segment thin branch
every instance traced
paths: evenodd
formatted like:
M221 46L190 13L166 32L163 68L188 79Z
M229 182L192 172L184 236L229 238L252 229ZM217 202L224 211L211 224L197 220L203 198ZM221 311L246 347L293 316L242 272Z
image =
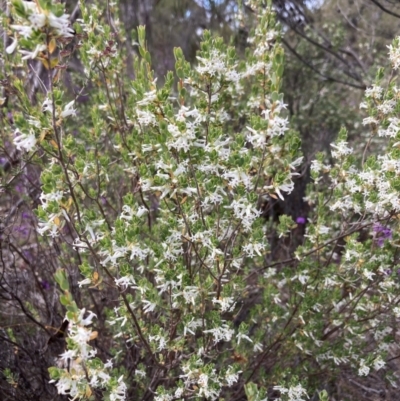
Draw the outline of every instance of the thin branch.
M293 53L301 62L326 80L326 81L339 83L345 85L355 88L359 89L364 90L366 89L366 85L360 85L349 82L344 81L330 76L328 76L322 73L315 67L310 63L303 58L294 48L290 46L286 40L282 38L282 43L287 47L289 51Z
M369 0L373 3L379 8L383 11L397 18L400 18L400 14L398 14L386 8L376 0Z

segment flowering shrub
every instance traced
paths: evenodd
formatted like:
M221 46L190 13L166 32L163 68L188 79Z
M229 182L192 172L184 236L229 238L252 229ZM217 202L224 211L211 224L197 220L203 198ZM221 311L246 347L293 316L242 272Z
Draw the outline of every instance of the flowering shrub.
M363 377L376 370L391 389L399 384L396 368L396 319L400 318L396 219L399 212L397 90L393 78L386 89L376 86L367 91L364 105L370 115L364 122L371 126L371 138L388 138L388 151L379 157L368 156L370 140L360 158L348 144L344 129L332 147L333 166L327 165L322 154L310 166L313 181L306 199L311 207L310 216L279 216L279 220L262 217L261 205L288 198L302 162L299 137L290 129L280 88L284 60L273 12L258 1L249 1L255 25L244 60L238 58L234 49L206 30L194 67L187 63L180 49L175 49L176 67L160 85L152 72L150 53L146 47L144 27L139 27L134 81L125 77L124 33L115 12L119 3L109 3L106 14L98 5L81 6L81 15L72 28L62 6L43 0L35 2L12 1L12 41L6 48L8 69L16 74L7 76L12 117L4 129L3 146L5 154L19 156L18 168L6 185L40 170L40 191L36 198L25 199L35 211L32 224L39 235L38 248L57 248L52 267L57 287L49 284L50 277L41 278L44 301L48 290L57 291L60 304L51 306L61 314L62 331L49 331L45 309L40 303L26 314L48 335L40 354L48 355L49 380L60 395L68 395L70 399L141 400L219 399L240 400L305 400L314 395L326 401L330 382L345 372ZM42 75L34 77L33 94L23 88L33 62ZM82 69L77 77L66 68L75 56ZM291 246L300 226L306 229L299 247ZM32 265L16 245L11 250L26 263ZM396 40L390 50L394 69L398 47ZM5 338L18 345L12 329ZM51 343L59 341L62 347L53 353ZM75 85L73 90L64 83L68 75ZM15 300L17 289L5 290ZM15 380L10 369L6 371L8 381ZM81 99L86 92L91 100Z

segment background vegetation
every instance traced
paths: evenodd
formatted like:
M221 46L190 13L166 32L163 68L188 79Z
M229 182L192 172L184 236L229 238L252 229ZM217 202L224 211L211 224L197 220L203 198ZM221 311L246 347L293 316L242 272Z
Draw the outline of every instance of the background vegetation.
M388 48L397 34L400 6L387 0L275 1L272 5L278 24L261 1L248 5L235 1L153 0L78 2L68 0L57 5L65 8L75 32L61 33L46 25L32 43L18 33L18 3L2 2L2 29L0 135L0 399L5 400L60 400L70 398L59 384L76 374L81 399L171 400L176 399L287 400L336 400L396 400L400 383L398 359L398 211L393 195L389 203L380 201L380 181L389 182L394 194L398 192L397 165L390 170L382 160L397 160L397 131L391 136L377 133L397 123L397 70L390 71ZM157 149L159 138L172 141L168 124L175 124L182 132L193 123L196 141L207 132L219 156L172 146ZM216 54L224 54L224 67L241 75L258 61L271 64L269 71L250 73L240 80L199 72L203 59L211 62ZM252 189L242 179L236 187L231 174L213 179L190 168L206 160L216 164L220 157L226 171L242 171L250 177ZM268 134L262 151L248 129L268 132L263 113L267 110L272 118L288 118L284 136ZM199 226L223 227L232 220L243 227L221 239ZM140 256L115 256L119 247L135 245L152 250ZM222 208L203 205L205 195L221 188ZM231 209L243 197L252 223L244 222ZM65 351L78 349L82 352L96 350L97 355L83 364ZM87 348L69 340L91 323ZM161 257L169 240L179 252L164 267ZM187 180L172 181L181 161L187 157ZM38 146L31 151L21 134L34 131ZM29 57L7 50L18 35L20 49L31 52ZM191 213L201 216L201 226L194 221L181 223ZM182 129L181 115L196 108L200 116L189 114ZM381 95L366 91L376 84L384 88ZM268 42L266 53L256 56L263 40ZM56 2L41 1L42 8L52 10ZM220 84L220 93L212 102L212 87ZM236 257L242 259L238 271L230 267ZM217 340L217 327L224 329L225 340ZM169 235L186 229L184 240ZM336 203L351 198L352 209ZM35 57L31 56L37 44L46 43ZM167 282L171 288L162 294L158 288ZM224 160L224 146L235 156ZM163 334L168 333L168 345L160 346ZM109 379L99 379L99 371L107 372ZM173 184L184 190L176 195ZM228 145L216 145L221 137ZM381 111L390 102L390 112ZM118 326L126 319L125 330ZM64 319L69 312L69 328Z

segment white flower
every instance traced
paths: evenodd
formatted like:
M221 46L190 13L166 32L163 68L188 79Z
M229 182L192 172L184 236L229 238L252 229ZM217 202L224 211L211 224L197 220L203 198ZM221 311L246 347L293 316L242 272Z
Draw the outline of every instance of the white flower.
M42 105L43 112L44 112L48 111L52 113L53 110L53 106L52 101L48 98L46 98Z
M136 104L139 106L145 106L153 102L157 97L157 91L155 90L151 90L153 91L146 92L144 95L142 100L137 102ZM155 86L156 82L156 80L151 83Z
M199 64L196 68L199 74L203 75L207 74L211 76L214 76L226 73L228 72L224 58L224 55L218 51L214 49L211 53L209 59L197 57Z
M22 5L23 5L26 12L29 13L36 13L38 12L38 8L36 2L33 2L25 0L26 1L22 1Z
M75 101L71 101L66 105L61 113L61 117L63 118L67 117L71 115L75 115L76 114L76 110L73 107Z
M139 124L140 124L143 126L147 126L156 125L156 120L154 114L147 111L143 111L139 109L137 109L136 112Z
M248 336L242 333L238 333L236 336L237 342L237 344L240 344L241 340L244 339L251 343L253 343L253 340Z
M232 208L234 216L239 219L242 223L246 232L250 231L251 227L253 223L262 213L244 199L240 199L232 202L231 206L225 206L225 208Z
M370 370L370 368L369 367L365 365L365 361L366 360L362 359L360 361L360 366L358 371L358 375L361 376L367 376L369 374Z
M84 285L92 284L90 283L92 282L91 279L87 278L86 279L79 281L78 280L78 284L80 288Z
M76 387L76 384L72 379L70 376L63 375L57 382L56 385L58 393L59 394L63 394L63 395L67 394L72 397L72 391L70 391L71 387L75 384ZM54 382L54 380L51 380L50 383Z
M367 269L364 269L363 271L363 275L369 280L373 280L373 276L376 274L371 271Z
M320 161L316 160L312 160L310 168L312 172L318 173L322 170L323 166Z
M343 141L341 141L335 144L331 144L331 147L335 149L337 149L332 151L332 156L336 158L343 156L350 155L353 151L353 149L348 147L347 144L347 142Z
M18 44L18 43L17 39L14 38L12 43L6 48L6 53L8 54L12 54L15 50Z
M263 351L263 347L261 343L255 343L253 349L254 352L259 352Z
M136 369L135 372L135 376L140 376L138 377L142 378L146 377L146 372L142 370L138 369Z
M46 194L42 192L40 199L42 204L42 208L45 209L48 207L50 202L54 201L58 203L62 198L63 196L63 192L61 191L54 191L56 192L51 192Z
M398 45L394 46L392 45L390 45L388 46L389 50L389 58L392 64L393 69L396 70L400 67L400 49Z
M324 235L329 233L330 229L329 227L323 226L319 226L318 229L318 234L320 235Z
M137 217L141 217L149 212L147 208L143 206L139 206L138 210L136 214Z
M384 367L386 363L385 364L385 360L384 362L380 356L376 358L373 363L374 363L374 368L375 370L379 370Z
M399 130L400 130L399 125L400 127L400 121L398 118L394 117L388 119L388 120L390 123L386 130L383 130L383 129L379 131L378 135L381 136L395 137Z
M258 256L262 256L261 250L262 252L265 248L265 244L261 243L249 243L245 245L244 245L242 249L245 254L249 257L252 258L257 254Z
M48 217L51 219L47 222L39 222L37 230L38 233L43 236L48 230L50 235L53 238L58 236L58 226L52 221L57 217L59 216L53 214Z
M65 14L59 17L57 17L52 13L50 13L48 17L48 21L50 26L55 29L56 33L61 36L66 37L73 37L74 35L74 31L70 26L69 15Z
M46 22L46 17L44 14L38 13L32 13L28 18L31 23L33 28L36 29L40 29L45 26Z
M301 385L302 384L298 384L298 385L287 388L280 386L274 386L274 390L278 390L281 394L287 394L288 400L289 401L304 401L309 398L306 391Z
M241 170L240 168L236 168L228 171L224 173L222 177L229 180L229 185L233 187L234 188L238 186L238 185L242 183L246 188L250 188L251 186L251 178L246 172Z
M90 341L91 333L91 331L81 326L75 326L74 328L70 330L70 338L79 345L81 349L81 353L85 353L86 352L82 352L86 347L88 342Z
M194 305L195 305L195 300L198 295L199 295L199 291L198 287L194 286L186 286L183 290L181 294L184 298L186 303L188 304L191 303Z
M226 383L227 381L227 386L231 386L238 381L239 373L228 373L228 371L225 377Z
M290 168L293 170L294 170L302 164L304 157L305 156L302 156L298 158L289 164Z
M61 361L65 361L66 362L70 359L71 359L75 358L77 351L75 350L68 350L63 353L59 355Z
M116 387L110 392L110 396L109 397L110 401L124 401L126 398L126 393L127 387L123 380L123 376L119 376L118 383Z
M387 114L392 113L396 105L396 101L392 99L390 100L386 100L381 104L377 106L377 109L383 113L383 114Z
M153 312L157 306L156 303L151 302L147 300L143 300L143 304L145 304L145 306L143 308L144 313L146 313Z
M271 137L280 136L284 135L285 132L289 130L289 122L288 118L283 118L277 115L273 115L272 117L269 117L268 126L268 133Z
M194 335L197 328L202 326L202 320L200 319L196 319L192 318L189 322L184 325L184 336L186 336L188 332L193 335Z
M221 312L232 311L235 306L236 303L233 297L220 297L219 299L213 298L212 302L215 304L219 304L221 308Z
M246 127L250 132L252 134L247 134L247 138L246 136L247 141L251 143L254 147L262 147L265 145L266 141L266 137L265 133L260 133L248 126Z
M121 277L118 279L115 278L115 284L120 287L125 287L125 288L132 285L136 285L136 283L132 275L127 275L129 276L125 276Z
M188 123L185 130L181 132L177 126L173 124L168 124L168 130L171 135L173 139L170 139L167 143L168 148L176 148L177 150L181 150L188 151L194 143L196 136L194 131Z
M198 384L203 387L208 387L208 382L209 378L207 374L202 373L202 375L201 373L198 380Z
M24 55L22 58L22 60L35 59L40 52L46 50L46 46L42 44L40 46L39 43L33 51L20 50L20 53Z
M94 317L98 317L93 312L89 311L88 310L89 316L84 319L83 317L85 313L85 308L81 310L78 319L79 324L86 326L92 323L93 316Z
M31 36L33 32L33 28L31 26L17 25L11 25L11 28L19 32L25 39L30 37Z
M24 150L28 152L29 152L34 149L34 148L36 144L36 140L35 136L31 130L29 134L25 134L18 131L17 132L17 136L15 137L13 142L17 149L20 150Z
M149 336L149 340L150 342L157 341L158 343L158 351L161 351L167 347L167 342L166 338L160 335L157 335L153 336Z
M234 333L234 330L229 328L230 327L226 324L222 324L221 326L213 329L203 331L205 332L203 333L212 333L214 338L214 343L217 343L223 340L225 341L229 341L231 340Z
M281 184L274 185L272 186L275 190L276 193L283 202L284 198L281 192L282 191L286 192L289 194L293 191L294 187L294 183L291 181L287 182L285 182Z
M376 85L374 85L371 87L366 89L365 93L365 97L368 98L372 97L373 98L380 99L382 95L383 91L383 88Z

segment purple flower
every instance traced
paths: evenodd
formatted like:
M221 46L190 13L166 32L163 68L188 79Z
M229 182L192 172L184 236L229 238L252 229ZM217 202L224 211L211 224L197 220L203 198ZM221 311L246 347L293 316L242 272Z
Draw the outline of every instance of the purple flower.
M301 216L300 216L296 218L296 223L299 224L305 224L306 222L306 218Z
M384 238L389 239L393 238L392 237L392 233L391 229L387 228L389 229L385 229L383 232L383 234Z
M21 184L17 184L15 187L15 190L20 193L24 192L23 191L23 186Z
M29 227L24 225L22 225L20 226L14 227L14 231L20 233L22 236L27 237L29 234Z
M32 261L33 260L32 255L32 254L29 250L25 250L24 252L23 250L23 254L25 258L29 261Z
M42 280L41 283L43 289L45 290L49 290L50 288L50 283L48 281L44 280Z
M373 231L375 234L375 243L376 243L378 247L382 247L384 245L384 241L387 239L392 239L392 230L388 227L384 226L379 223L375 223L373 226Z

